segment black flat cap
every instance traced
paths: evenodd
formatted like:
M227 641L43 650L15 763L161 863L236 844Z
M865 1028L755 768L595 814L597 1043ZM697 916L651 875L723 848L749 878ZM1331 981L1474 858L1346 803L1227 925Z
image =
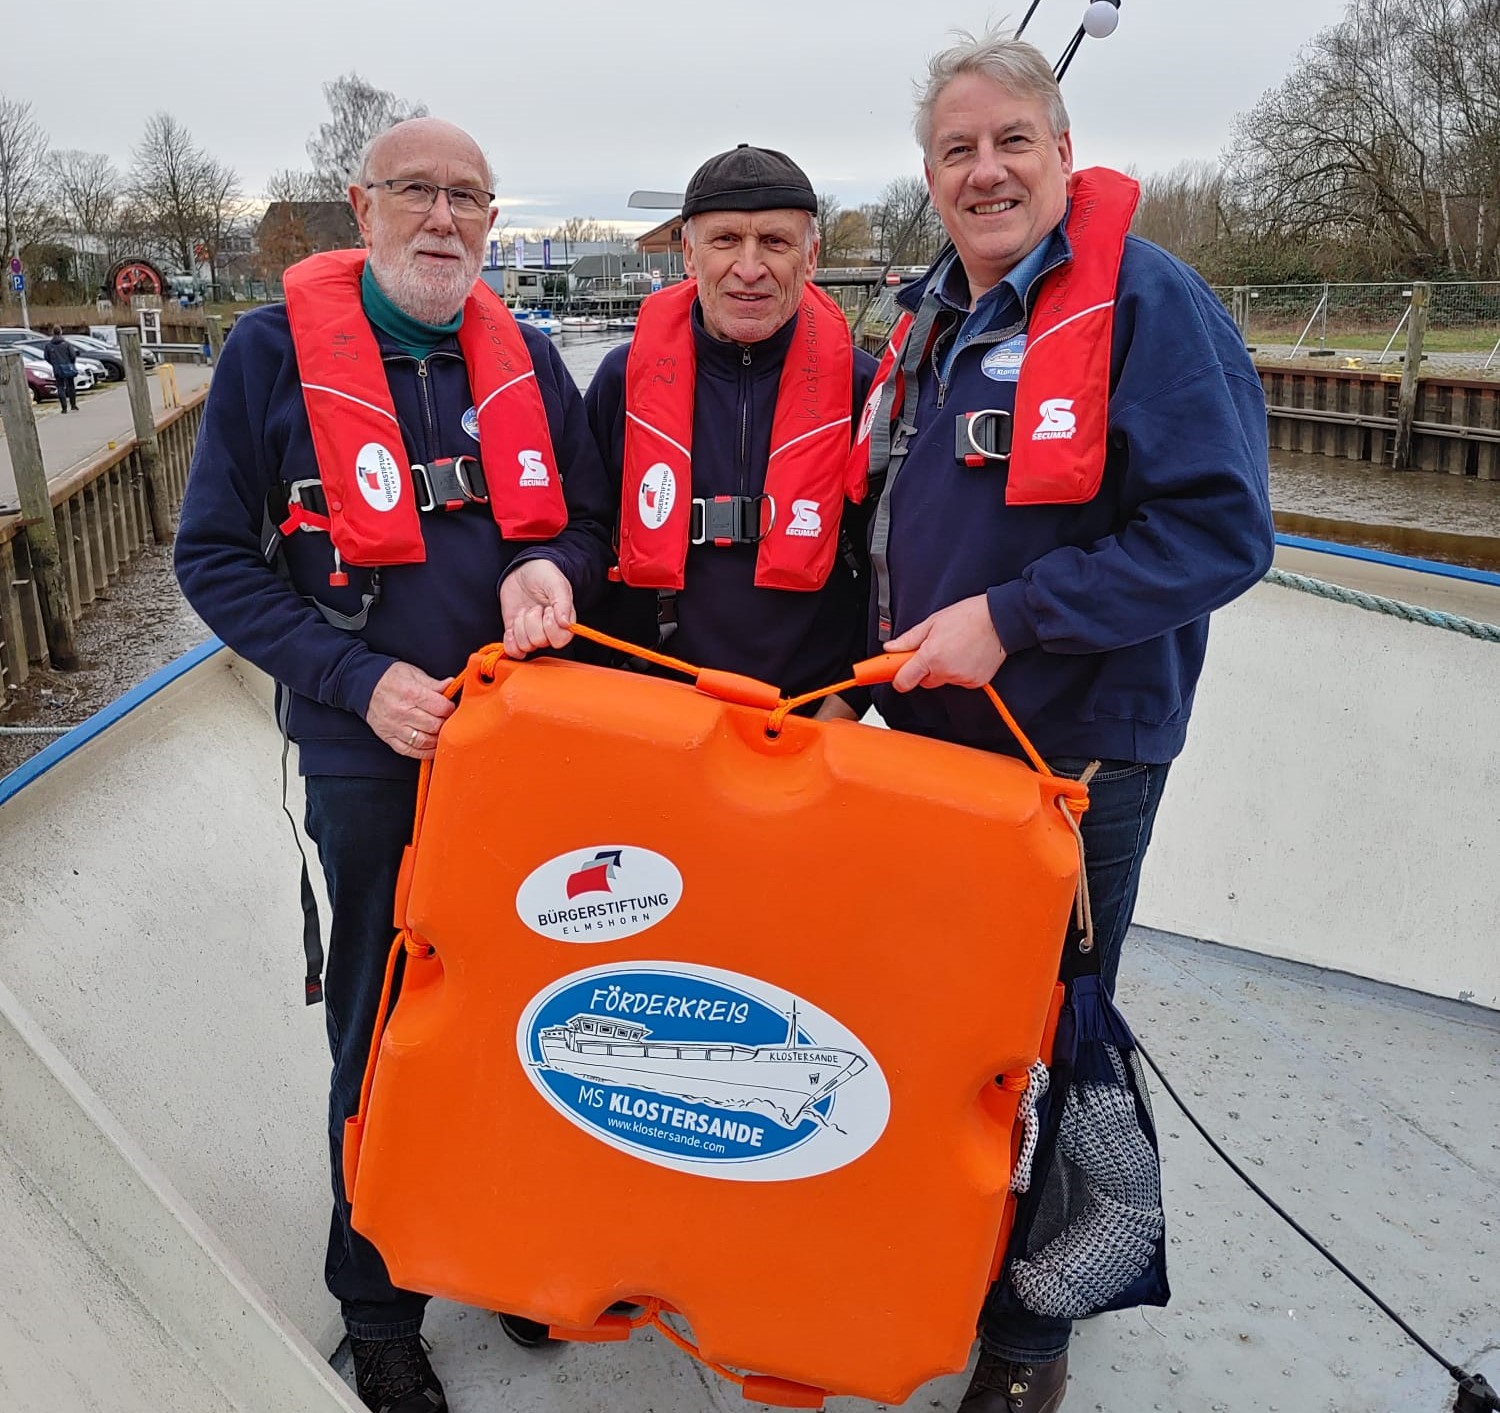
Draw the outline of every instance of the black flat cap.
M778 209L799 209L817 212L817 197L804 171L782 152L741 144L733 150L713 156L698 169L688 183L682 207L683 218L705 211L756 211Z

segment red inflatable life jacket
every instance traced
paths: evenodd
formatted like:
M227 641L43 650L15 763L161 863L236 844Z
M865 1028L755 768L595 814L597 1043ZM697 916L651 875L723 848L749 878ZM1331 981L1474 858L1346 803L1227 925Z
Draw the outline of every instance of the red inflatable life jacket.
M287 308L334 546L341 559L355 565L376 566L424 562L426 555L410 467L376 337L361 304L361 281L367 254L362 250L316 253L285 271ZM458 336L477 410L489 506L504 538L515 540L550 539L567 525L567 513L544 405L521 331L499 297L478 281L465 300Z
M847 323L838 305L810 282L803 291L794 338L783 363L763 492L771 503L771 522L759 542L754 583L759 587L809 591L822 588L835 561L843 500L853 385L853 354ZM620 576L631 586L679 590L683 587L693 501L691 452L696 366L691 313L698 286L691 280L651 295L643 304L626 368L626 417L619 553Z
M1112 331L1116 289L1124 244L1140 193L1136 180L1102 166L1075 172L1070 184L1070 208L1065 227L1073 258L1045 276L1028 323L1027 340L1016 389L1005 501L1011 505L1087 503L1099 491L1105 464ZM848 467L850 499L862 499L869 471L870 432L878 415L896 420L905 395L902 355L914 316L904 312L895 326L872 387Z

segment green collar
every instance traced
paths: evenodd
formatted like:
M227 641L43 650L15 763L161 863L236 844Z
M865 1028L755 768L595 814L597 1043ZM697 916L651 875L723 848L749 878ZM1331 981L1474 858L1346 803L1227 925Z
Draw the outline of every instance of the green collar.
M373 325L396 342L403 353L418 359L424 359L459 330L463 317L462 307L452 320L444 324L429 324L416 319L396 306L379 286L367 260L363 272L361 289L363 310Z

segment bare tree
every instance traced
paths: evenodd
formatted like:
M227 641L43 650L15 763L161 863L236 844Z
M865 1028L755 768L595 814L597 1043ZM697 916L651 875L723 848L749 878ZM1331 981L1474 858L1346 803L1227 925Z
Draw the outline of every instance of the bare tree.
M369 83L354 71L321 85L332 116L307 140L306 149L325 199L337 199L345 194L362 150L371 139L402 120L429 115L423 103L409 103Z
M281 169L273 173L268 180L265 195L268 202L304 203L332 199L340 199L345 195L341 189L335 198L327 197L325 184L312 172L296 169Z
M881 259L903 264L924 265L935 257L945 240L943 228L936 212L931 205L926 184L921 176L913 175L894 179L883 188L870 224Z
M144 230L152 234L180 271L193 272L197 264L195 248L202 242L207 222L213 161L194 144L188 130L167 112L157 112L148 120L143 138L134 150L130 192Z
M627 245L632 240L622 227L590 217L575 216L567 219L552 229L531 231L524 238L534 241L546 239L571 243L588 242Z
M248 211L235 170L216 159L206 158L199 176L202 203L201 234L196 253L209 265L210 287L217 298L220 264L225 243L236 230Z
M1233 227L1223 202L1223 173L1216 163L1187 161L1165 173L1140 178L1140 199L1131 231L1161 246L1190 263L1198 263L1222 235L1228 235Z
M1353 0L1343 20L1306 45L1289 77L1238 121L1228 158L1228 176L1241 232L1264 243L1299 243L1321 247L1325 259L1353 257L1366 273L1497 273L1495 211L1500 199L1500 8L1496 0Z
M114 227L123 195L121 175L109 157L103 154L67 149L51 153L51 178L52 200L60 221L74 233L103 240Z
M123 186L120 174L107 155L70 149L51 152L51 193L60 235L66 234L74 250L74 280L97 286L108 266L125 251L121 229Z
M18 253L23 246L45 234L49 223L47 207L47 162L49 143L47 135L35 118L30 104L0 97L0 252L7 256Z
M863 259L865 250L871 243L870 227L866 218L859 210L845 210L835 196L819 195L817 216L820 246L819 263L825 267L846 265Z

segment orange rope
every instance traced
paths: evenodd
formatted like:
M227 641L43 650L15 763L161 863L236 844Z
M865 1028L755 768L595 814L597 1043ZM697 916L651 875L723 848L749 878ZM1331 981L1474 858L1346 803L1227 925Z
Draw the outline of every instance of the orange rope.
M678 1348L692 1357L723 1379L740 1387L744 1386L745 1376L737 1374L725 1367L705 1358L694 1344L669 1326L660 1316L661 1302L653 1299L647 1305L648 1316L637 1323L648 1323ZM632 1321L633 1328L637 1322Z

